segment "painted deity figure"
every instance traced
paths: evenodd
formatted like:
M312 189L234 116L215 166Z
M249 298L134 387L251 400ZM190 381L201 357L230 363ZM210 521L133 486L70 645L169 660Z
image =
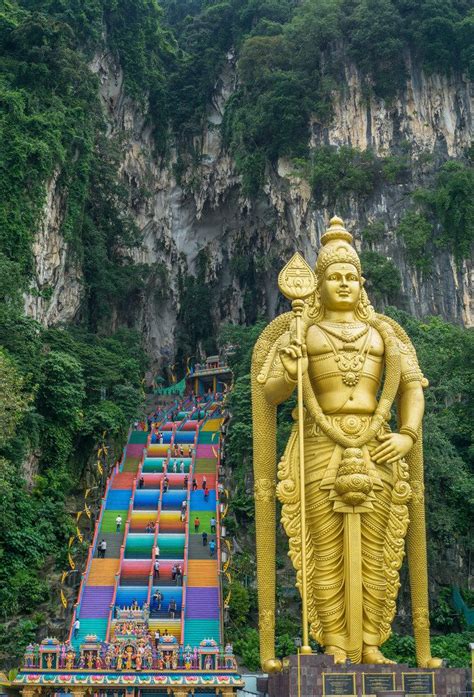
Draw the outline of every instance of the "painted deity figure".
M269 569L275 569L275 493L282 504L282 522L289 538L290 556L297 573L297 587L302 588L302 534L306 557L306 601L310 634L337 663L389 663L380 648L389 636L396 608L400 568L404 554L404 539L408 529L407 540L417 658L419 666L438 667L441 661L430 656L421 428L424 405L423 388L427 386L408 336L394 320L374 312L365 291L360 260L341 219L333 217L329 229L323 236L314 274L306 267L314 282L301 310L302 338L296 337L295 316L290 312L277 317L264 331L255 345L252 363L252 384L257 552L261 661L266 671L280 668L274 654L275 580ZM296 388L298 359L302 369L304 456L305 528L302 533L297 410L293 411L294 426L278 469L276 487L276 406L291 397ZM398 431L389 430L391 406L398 404Z

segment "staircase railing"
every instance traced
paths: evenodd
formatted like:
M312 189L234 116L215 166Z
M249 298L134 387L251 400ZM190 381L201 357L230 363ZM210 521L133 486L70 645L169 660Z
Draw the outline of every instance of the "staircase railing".
M106 501L112 481L115 476L119 471L119 465L115 465L106 481L104 494L101 500L101 504L98 517L95 524L94 535L88 550L88 554L85 565L85 571L83 572L79 589L77 602L75 603L71 622L67 641L72 642L73 626L80 610L83 595L87 582L89 576L91 563L96 547L99 530L102 522Z
M133 481L128 511L124 529L124 536L120 551L118 571L115 575L114 587L110 605L107 625L106 642L110 641L109 640L113 617L115 604L119 582L121 575L125 549L130 526L131 515L133 510L133 505L137 482L137 478L136 475ZM143 459L143 453L142 455L142 461Z
M151 599L151 593L153 584L154 574L154 563L156 559L155 551L158 540L159 533L161 512L162 508L163 492L163 481L165 474L164 472L163 476L160 481L160 492L157 515L155 523L155 530L153 540L152 554L151 557L152 562L151 567L151 571L149 576L147 596L147 602L151 612L151 607L150 603Z
M221 557L221 519L220 500L218 494L218 473L220 469L221 445L221 439L219 435L218 447L216 461L215 485L216 499L216 536L217 542L216 549L217 553L218 583L218 598L219 620L219 626L220 632L219 643L222 644L224 640L224 629L223 606L222 597L223 599L223 589L221 567L222 562Z
M180 630L182 643L184 643L185 612L186 608L186 599L188 570L189 546L190 527L191 483L194 476L193 455L188 476L187 495L186 499L187 503L185 525L185 545L183 559L182 595L182 600Z

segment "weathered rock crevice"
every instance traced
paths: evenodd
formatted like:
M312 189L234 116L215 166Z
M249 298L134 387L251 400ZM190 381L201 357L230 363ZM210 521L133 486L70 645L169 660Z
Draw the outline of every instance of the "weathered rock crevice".
M151 265L151 273L141 307L134 308L137 326L145 335L148 349L157 365L174 353L179 303L178 275L196 273L196 260L200 251L209 250L208 280L216 297L214 310L216 324L222 321L247 322L259 313L271 318L283 307L277 288L277 275L282 265L297 248L314 264L322 232L335 211L329 206L315 206L308 183L294 174L291 163L281 159L276 168L268 167L263 194L251 201L243 197L235 164L223 147L219 128L227 99L234 92L237 82L234 56L230 53L209 108L207 126L193 144L201 159L187 168L177 182L175 152L166 163L156 156L152 125L140 107L125 95L122 70L108 51L96 54L90 68L99 77L100 95L110 136L120 135L124 143L120 174L130 187L130 211L143 234L142 248L132 252L134 261ZM361 149L372 148L378 156L396 153L409 140L414 159L429 151L437 159L461 156L470 143L472 128L471 86L461 78L424 75L416 66L409 65L406 89L391 106L376 98L366 99L359 74L353 66L346 66L343 88L334 95L334 117L330 126L311 123L311 145L348 145ZM465 261L459 268L447 251L435 250L431 273L423 276L411 266L401 240L395 234L396 227L410 205L410 188L402 184L382 184L367 198L348 197L339 212L354 234L359 250L363 243L359 231L372 221L383 221L386 235L372 248L393 261L401 275L401 304L416 316L438 314L454 322L471 325L470 286L471 266ZM54 291L49 301L29 295L26 304L27 313L47 324L74 318L81 300L80 271L71 263L60 230L62 202L54 177L49 184L45 212L35 245L37 289L50 285ZM424 183L422 167L416 173L418 187Z

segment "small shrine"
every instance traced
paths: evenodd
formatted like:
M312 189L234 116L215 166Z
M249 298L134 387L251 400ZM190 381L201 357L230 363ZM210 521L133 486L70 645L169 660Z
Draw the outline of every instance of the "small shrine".
M95 634L91 634L85 636L85 641L80 648L80 656L79 661L80 667L86 668L90 670L103 668L101 654L101 643Z
M212 638L208 638L201 641L201 642L198 648L198 653L199 669L208 671L209 670L213 671L218 669L219 647L216 641Z
M176 637L170 634L165 634L160 637L158 646L157 659L159 669L169 670L178 668L179 658L179 645Z
M39 647L39 664L40 668L51 670L59 670L59 660L61 648L60 643L56 638L46 638L41 643Z
M225 647L224 654L224 668L231 670L237 670L237 663L234 655L233 648L232 644L227 643Z

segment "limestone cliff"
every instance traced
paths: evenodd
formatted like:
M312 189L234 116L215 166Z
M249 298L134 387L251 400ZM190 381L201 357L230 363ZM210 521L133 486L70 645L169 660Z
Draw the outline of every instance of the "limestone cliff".
M314 262L321 234L334 211L328 206L315 207L308 183L294 174L291 163L281 160L276 169L267 168L264 193L252 201L243 197L234 162L222 145L219 129L226 101L236 87L235 57L230 53L209 108L207 126L193 144L198 155L177 181L176 154L166 163L156 157L150 120L125 93L121 68L107 51L96 55L90 69L98 75L102 102L110 135L120 135L125 140L120 174L130 189L130 209L143 235L143 245L133 258L151 266L151 272L141 306L133 309L136 321L157 364L173 353L179 303L178 273L195 274L197 255L203 250L208 252L207 281L212 287L217 301L213 309L216 324L224 320L243 322L254 320L258 311L271 318L283 305L277 289L277 273L293 251L299 249L310 262ZM380 156L396 151L405 140L411 143L414 161L428 151L436 160L461 156L472 136L472 110L470 86L460 78L427 76L411 65L405 91L390 107L377 98L366 99L357 70L347 65L341 88L334 96L334 116L329 128L314 121L311 125L311 144L348 145L362 149L371 148ZM383 221L386 235L373 248L392 260L403 278L400 303L414 315L439 314L453 322L472 324L468 261L457 267L449 253L437 250L430 276L423 276L409 264L402 242L393 232L408 206L411 185L381 184L367 199L348 198L340 213L361 248L360 230L372 221ZM54 180L48 185L48 198L35 250L38 290L48 284L53 290L49 301L31 295L26 303L27 312L46 324L72 318L80 305L80 271L72 265L60 236L61 200L55 195ZM428 185L421 165L417 170L415 185Z

